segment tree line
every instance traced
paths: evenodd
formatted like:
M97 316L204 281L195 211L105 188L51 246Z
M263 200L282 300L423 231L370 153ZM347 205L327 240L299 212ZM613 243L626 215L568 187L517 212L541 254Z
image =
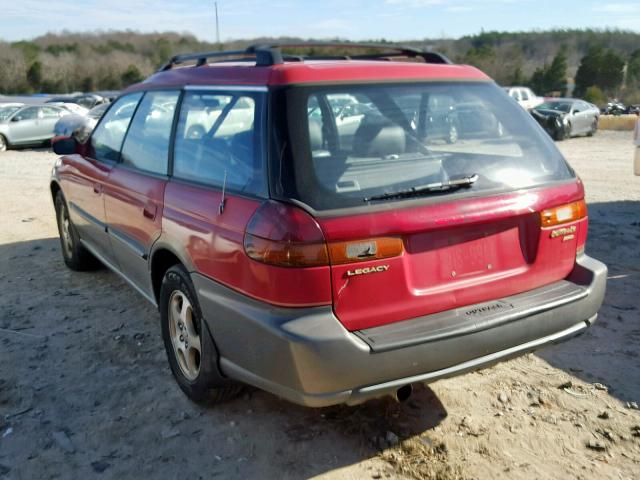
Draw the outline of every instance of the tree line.
M485 32L456 39L423 39L402 43L412 46L440 51L459 63L465 63L479 67L502 85L529 85L540 95L564 95L568 86L575 84L573 94L602 105L609 97L618 97L630 103L640 103L640 33L617 30L554 30L534 32ZM79 91L119 90L148 76L175 54L199 51L243 48L251 44L285 41L302 42L301 38L260 38L227 42L223 45L203 42L190 35L173 33L142 34L127 31L113 32L47 34L29 41L0 42L0 94L63 93ZM303 49L296 53L346 53L334 50ZM382 38L375 43L390 43Z

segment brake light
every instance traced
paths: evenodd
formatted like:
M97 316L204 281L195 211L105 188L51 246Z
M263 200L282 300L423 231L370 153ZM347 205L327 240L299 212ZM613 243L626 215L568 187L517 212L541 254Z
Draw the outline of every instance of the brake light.
M256 211L247 226L244 239L244 246L246 254L252 259L269 264L286 267L310 267L328 265L328 255L324 236L319 225L312 217L302 210L293 206L273 201L269 201L262 204Z
M587 213L587 208L584 199L579 201L543 210L540 214L541 223L542 227L549 227L575 221L586 217Z
M321 228L313 218L302 210L293 206L273 201L269 201L262 204L256 211L247 226L244 239L245 252L250 258L268 264L285 267L316 267L376 260L402 255L404 249L402 239L397 237L384 237L354 241L326 243Z

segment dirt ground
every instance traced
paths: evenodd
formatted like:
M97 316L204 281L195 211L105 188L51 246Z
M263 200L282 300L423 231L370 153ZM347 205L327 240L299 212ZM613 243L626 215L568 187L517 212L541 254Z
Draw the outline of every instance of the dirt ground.
M418 388L409 402L399 405L389 399L374 400L360 406L311 409L296 406L252 388L236 400L213 408L198 407L185 398L171 377L161 342L157 311L107 269L84 274L68 271L62 262L47 183L56 156L45 151L11 151L0 154L0 477L14 479L75 478L312 478L343 479L384 478L545 479L640 478L640 413L631 402L640 402L640 177L632 177L632 146L629 132L600 132L593 138L575 138L558 145L586 184L591 227L587 253L606 262L610 270L607 295L597 323L580 338L485 370Z

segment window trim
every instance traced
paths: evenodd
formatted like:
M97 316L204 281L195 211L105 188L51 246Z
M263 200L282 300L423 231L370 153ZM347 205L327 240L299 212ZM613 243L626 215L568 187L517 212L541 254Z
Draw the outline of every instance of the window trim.
M134 92L126 93L120 96L111 102L93 129L90 136L86 140L84 144L88 146L89 150L89 153L94 153L91 151L92 147L92 140L95 133L115 104L123 98L132 95L141 94L135 107L121 144L118 153L118 160L106 160L98 159L93 155L87 154L86 157L101 164L112 167L120 163L121 152L131 123L139 105L146 93L145 91L136 91Z
M175 149L175 144L183 103L187 93L194 92L206 92L210 91L220 95L227 94L232 97L240 97L242 93L265 93L260 103L256 102L255 114L259 115L259 122L254 122L254 147L259 147L263 160L263 168L264 184L261 192L254 192L244 191L232 185L225 185L225 191L240 197L263 200L270 197L269 165L268 138L268 119L270 115L270 110L268 106L270 101L269 89L265 86L219 85L185 85L174 118L174 130L172 131L170 163L169 168L169 180L215 191L222 191L222 185L215 185L211 183L175 175L174 171ZM256 134L255 127L259 123L261 130L258 140L255 138Z
M182 99L184 95L184 89L176 88L158 88L160 89L147 90L132 92L132 94L139 93L143 93L135 108L128 126L125 133L119 152L118 159L115 165L131 171L156 177L166 179L170 177L173 170L173 147L175 135L176 120L179 116L178 113L182 103ZM170 135L167 154L167 164L166 173L160 173L139 168L133 165L124 164L122 158L122 151L126 142L129 132L139 108L141 104L149 93L155 93L157 92L177 92L178 94L173 114L173 117L169 134ZM102 118L108 113L105 112Z

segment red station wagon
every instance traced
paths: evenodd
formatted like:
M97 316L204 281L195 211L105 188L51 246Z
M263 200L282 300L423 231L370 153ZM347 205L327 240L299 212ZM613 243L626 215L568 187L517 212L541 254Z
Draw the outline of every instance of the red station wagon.
M63 137L53 144L59 155L50 184L56 211L64 260L72 270L87 269L99 261L116 272L159 309L163 337L172 372L183 391L195 401L218 401L233 396L244 382L300 404L318 407L392 394L402 401L410 396L412 383L429 382L480 368L574 336L594 323L605 292L607 266L584 254L588 223L583 184L542 129L487 76L471 66L454 65L441 55L405 48L366 46L368 53L351 56L309 57L287 55L276 44L237 51L181 55L115 100L86 141Z

